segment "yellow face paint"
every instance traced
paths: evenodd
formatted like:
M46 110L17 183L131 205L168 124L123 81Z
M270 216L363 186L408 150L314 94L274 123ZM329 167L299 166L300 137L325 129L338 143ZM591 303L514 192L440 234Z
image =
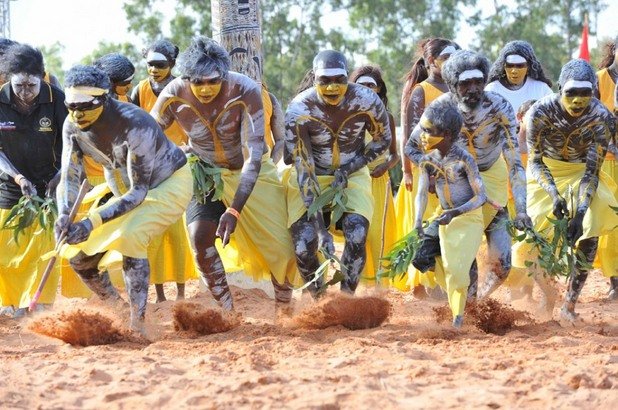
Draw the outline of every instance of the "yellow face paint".
M346 84L336 83L325 84L327 85L320 84L316 84L315 87L319 97L325 102L330 105L338 105L342 101L344 97L348 87L347 82Z
M197 99L201 102L205 104L209 103L214 100L219 93L222 86L222 82L215 84L190 84L191 91Z
M570 116L574 117L578 117L582 115L585 110L589 105L591 101L591 96L573 96L571 97L563 95L561 97L561 102L564 108Z
M428 152L435 149L436 146L441 143L444 139L444 137L440 136L432 136L425 132L424 132L422 133L421 134L421 143L425 152Z
M69 121L75 124L79 129L84 129L92 125L99 118L103 111L103 105L96 108L88 110L74 110L68 109L68 115Z
M122 85L114 86L114 93L119 96L125 96L128 94L132 87L132 84L127 84L129 85Z
M516 67L508 67L508 65L505 69L507 80L510 84L515 85L522 85L525 80L528 71L528 67L526 66L522 68Z
M148 65L148 73L151 78L156 82L160 82L167 78L170 75L171 69L170 67L160 68L155 67L150 65Z

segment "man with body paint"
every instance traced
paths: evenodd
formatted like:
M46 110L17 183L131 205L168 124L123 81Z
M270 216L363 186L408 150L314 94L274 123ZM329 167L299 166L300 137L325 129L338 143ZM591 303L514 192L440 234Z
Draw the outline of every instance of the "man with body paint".
M333 240L325 225L321 210L314 216L308 215L307 210L320 194L330 186L344 188L348 199L346 206L348 210L341 219L345 245L341 260L345 277L341 284L342 291L354 293L366 261L366 245L369 223L373 215L373 201L371 197L371 178L367 165L388 149L392 137L386 108L376 93L361 85L348 82L348 73L346 59L340 52L328 50L317 54L313 62L315 79L314 86L297 95L289 105L285 116L286 130L286 154L284 158L295 165L288 180L288 225L291 229L299 270L305 282L312 280L314 272L319 268L318 248L322 247L331 255L334 251ZM315 297L322 282L318 280L307 288ZM371 142L365 143L365 132L371 135Z
M162 91L151 113L163 128L167 128L175 120L189 136L190 152L219 168L224 187L223 198L214 198L214 190L205 198L192 197L186 216L191 244L198 267L214 298L223 309L233 310L233 303L222 260L215 246L215 238L220 236L224 247L229 243L237 253L238 264L246 274L256 279L270 278L274 286L277 309L285 311L291 302L292 286L296 281L297 272L291 239L285 224L286 209L284 191L264 141L264 128L261 92L259 85L245 75L229 71L230 60L227 52L218 44L209 38L198 36L193 39L189 47L179 58L181 77L174 80Z
M177 301L185 298L185 281L197 277L187 233L185 223L180 220L174 224L161 236L153 239L149 248L149 259L151 263L151 283L154 283L157 296L156 302L162 302L166 300L163 284L167 282L175 282L177 290ZM156 41L143 51L143 55L146 60L148 73L148 78L139 82L132 95L133 102L149 113L152 109L158 97L165 86L175 79L171 72L175 65L179 49L168 40L162 39ZM178 123L174 121L164 131L166 136L178 146L185 146L188 141L188 137Z
M549 226L548 217L561 219L568 218L568 237L571 243L576 246L576 252L584 256L584 263L591 264L595 257L599 236L608 234L618 223L618 215L609 207L618 205L606 174L600 172L609 141L616 132L616 119L593 94L597 85L595 72L586 61L579 59L570 61L563 67L559 78L560 92L543 98L533 105L527 115L527 144L529 149L528 186L528 207L536 229L541 230ZM589 267L577 263L574 272L569 275L568 288L560 317L571 321L576 318L575 305L589 272ZM530 259L530 244L519 243L515 245L514 264L519 267L525 267L525 261ZM575 197L573 207L571 199L566 196L571 186ZM553 302L555 295L549 294L548 298ZM549 313L553 308L553 303L548 308Z
M60 157L62 150L62 128L67 112L63 104L64 96L62 91L43 81L44 68L42 52L27 45L13 43L6 49L2 49L3 40L0 44L0 70L9 82L5 83L0 90L0 187L0 224L5 221L12 207L16 205L22 196L53 196L60 177ZM40 255L53 249L53 239L35 222L19 236L17 242L13 238L13 231L6 229L0 231L0 307L5 307L4 313L18 317L25 314L45 266ZM55 300L58 281L58 271L54 270L41 296L39 306L50 304Z
M475 160L465 147L457 144L463 121L455 103L449 99L438 99L427 107L419 121L420 135L420 143L424 153L418 165L420 171L418 193L415 199L416 216L414 225L421 238L423 234L423 216L429 192L429 179L432 175L435 180L435 189L442 210L436 221L439 225L440 250L441 256L436 257L435 280L446 290L453 317L453 327L461 328L470 280L469 273L481 242L484 228L482 206L487 200L483 183Z
M70 113L64 124L61 181L57 194L59 216L56 225L56 239L67 228L66 244L61 249L61 256L70 260L71 265L88 287L102 299L117 302L120 297L110 281L106 268L118 255L122 256L123 273L131 307L131 328L143 332L150 270L147 255L148 244L152 237L160 234L171 224L180 218L191 197L191 175L184 153L169 140L155 121L147 113L131 104L123 103L109 97L110 82L106 74L97 68L86 66L74 66L66 75L66 105ZM113 195L103 206L92 208L86 218L69 225L69 212L76 199L83 168L83 155L87 155L103 166L107 184Z
M498 93L510 102L513 108L514 112L518 112L519 108L526 100L537 100L552 93L551 87L553 83L546 76L542 66L538 60L531 45L523 40L508 42L501 51L497 59L492 65L485 91L490 91Z
M489 70L489 63L485 57L470 51L458 51L451 56L442 67L442 74L449 87L450 92L440 97L435 101L442 100L452 101L461 111L464 121L458 143L464 146L477 162L486 190L488 201L483 207L483 212L490 270L487 274L487 281L478 296L487 296L507 278L511 267L511 239L506 226L508 215L506 208L508 198L506 186L510 179L516 210L514 222L519 230L531 226L531 221L526 212L526 189L525 174L520 159L517 140L515 115L509 102L496 93L483 91ZM415 163L419 162L423 154L420 138L422 131L418 124L413 131L407 144L405 152ZM471 274L469 297L476 296L477 273L474 264Z

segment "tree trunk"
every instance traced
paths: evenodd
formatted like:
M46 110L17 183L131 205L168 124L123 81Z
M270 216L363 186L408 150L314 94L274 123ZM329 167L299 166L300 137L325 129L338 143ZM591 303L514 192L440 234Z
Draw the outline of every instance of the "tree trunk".
M229 52L231 61L231 70L244 74L261 84L262 80L262 67L263 59L262 54L259 0L211 0L213 39L218 42Z

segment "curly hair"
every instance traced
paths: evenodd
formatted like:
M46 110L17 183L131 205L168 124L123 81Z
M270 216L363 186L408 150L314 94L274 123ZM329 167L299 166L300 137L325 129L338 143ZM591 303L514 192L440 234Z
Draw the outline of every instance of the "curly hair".
M582 81L587 81L591 83L594 91L597 87L597 77L595 72L591 65L586 61L582 59L574 59L564 65L561 70L558 82L561 90L568 80Z
M454 93L459 81L459 75L465 71L479 69L483 74L483 78L486 82L487 80L490 64L486 57L478 53L467 50L460 50L451 55L451 56L444 64L442 67L442 76L447 84L450 91Z
M19 73L25 73L40 77L44 77L44 63L42 53L37 49L25 44L21 44L17 43L7 48L0 62L0 71L6 75L11 75Z
M111 53L101 57L94 62L93 66L102 70L108 75L112 83L115 83L123 81L135 74L135 67L127 57L119 53Z
M613 63L615 59L616 50L616 46L618 43L618 35L613 42L609 41L604 44L602 52L602 58L598 68L602 69L610 67Z
M178 68L183 79L188 79L211 74L216 71L225 79L227 77L230 67L230 60L228 52L220 45L216 41L204 36L195 36L192 40L188 48L180 54Z
M374 79L380 89L378 95L386 107L388 106L387 87L382 77L383 73L380 67L376 65L367 65L356 68L349 77L350 82L356 83L357 79L363 76L368 76Z
M108 90L111 88L110 80L107 74L100 69L92 66L80 65L75 65L66 72L65 79L65 87L73 87L84 86L95 87Z
M402 79L404 82L404 86L401 103L403 108L407 107L412 91L417 84L427 79L429 75L428 68L427 70L429 57L436 58L444 48L450 45L459 50L460 46L456 43L454 41L442 38L426 38L419 43L416 55L417 57L411 69Z
M10 39L6 38L0 38L0 56L4 55L7 49L12 46L17 45L18 43Z
M492 65L487 83L506 78L506 73L505 66L507 56L516 54L526 59L528 67L527 76L538 81L545 82L550 88L553 85L551 80L547 78L542 66L538 60L531 45L525 41L518 40L507 43L500 52L498 57Z
M160 39L155 41L148 47L142 50L142 56L147 59L147 55L150 51L162 54L171 62L175 61L178 56L179 52L179 48L168 40L164 39Z
M437 99L427 106L422 116L429 120L441 131L449 131L453 136L457 136L459 133L463 124L463 118L455 103L451 100L447 99Z

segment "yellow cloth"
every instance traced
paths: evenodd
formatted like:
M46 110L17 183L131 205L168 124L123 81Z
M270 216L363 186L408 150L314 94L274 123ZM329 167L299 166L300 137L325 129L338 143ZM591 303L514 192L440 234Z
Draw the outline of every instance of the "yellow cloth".
M499 156L496 161L488 170L480 172L486 191L488 199L492 200L503 206L506 206L508 201L508 190L507 186L508 178L508 173L506 161L504 160L503 156ZM491 223L498 211L494 207L487 203L482 206L485 228Z
M583 235L579 240L607 235L614 227L618 226L618 216L609 206L618 206L615 195L616 187L614 183L605 172L601 171L599 177L599 182L596 192L584 217L583 224ZM546 217L555 218L552 213L553 204L552 199L539 184L528 169L527 174L527 209L536 230L540 231L546 229L551 225ZM551 173L558 191L570 207L570 201L566 195L569 184L573 187L576 197L579 184L585 172L586 163L571 163L543 157L543 161ZM520 242L513 245L513 266L525 268L525 261L531 259L535 254L531 244Z
M184 216L174 223L161 235L153 238L148 248L148 258L150 265L150 284L160 284L168 282L183 283L190 279L195 279L198 277L197 270L190 245L189 241L188 232L186 228L186 220Z
M423 81L417 85L423 89L424 93L425 107L426 107L432 102L444 93L441 90L431 84L427 81Z
M230 242L221 255L227 270L226 260L234 263L233 257L234 253L237 259L235 264L242 267L245 274L256 280L270 279L271 273L279 283L283 284L286 278L294 285L299 287L303 282L298 274L293 243L286 225L286 215L285 191L278 177L276 168L269 156L265 154L262 158L261 170L254 188L241 212L235 232L231 235ZM240 182L241 170L233 170L223 169L221 174L224 184L223 201L226 206L230 207ZM226 252L230 246L231 253Z
M616 85L609 73L607 68L601 70L596 73L598 78L598 86L600 97L600 101L613 113L615 108L614 101L614 96Z
M146 197L142 203L132 210L103 224L92 231L90 237L86 241L76 245L64 245L60 253L63 258L70 259L82 251L89 255L107 252L98 265L100 269L104 269L111 264L122 262L122 256L137 258L147 258L147 247L153 236L160 235L173 223L180 219L190 200L192 193L192 178L188 163L153 189L149 190ZM119 197L113 197L104 205L99 208L91 209L90 213L99 212L118 201ZM101 194L93 191L87 195L96 196Z
M618 276L618 228L607 235L600 237L598 246L597 257L595 261L594 266L601 269L604 276L607 277L613 277ZM611 160L606 158L602 167L602 171L606 173L614 182L614 199L617 200L618 192L616 185L618 182L618 162L615 160Z
M131 101L128 95L124 95L122 96L117 96L117 99L122 102L131 102Z
M264 85L262 85L261 92L261 96L263 104L264 114L264 126L265 128L264 133L264 137L266 145L272 150L274 146L274 138L272 134L271 127L271 119L273 112L273 107L268 90Z
M447 225L440 225L439 231L441 256L436 257L436 266L435 277L436 281L447 293L453 317L463 314L467 295L467 289L470 283L469 271L475 258L483 236L484 231L483 210L479 208L456 217Z
M369 221L372 221L374 209L371 188L371 178L367 167L363 167L349 176L347 186L345 192L347 195L347 202L346 206L350 213L360 214ZM292 167L289 172L289 176L284 179L287 184L286 191L288 211L288 219L287 226L289 227L295 222L299 220L307 211L300 194L300 190L298 184L296 169ZM334 180L334 176L330 175L321 175L317 177L321 192L329 187Z
M155 104L157 97L154 93L150 84L149 79L144 79L138 84L139 106L146 111L149 112ZM177 145L182 145L187 143L188 137L184 131L176 121L173 122L164 132L169 139Z
M32 226L27 229L19 236L17 245L13 239L13 231L0 229L0 243L2 247L0 254L0 306L12 306L16 308L23 308L28 307L32 297L35 293L47 264L49 260L40 260L42 255L54 249L55 241L52 233L43 231L36 220ZM54 302L58 286L59 274L58 263L50 275L38 303L50 304ZM2 223L10 213L10 209L0 209L0 223Z

